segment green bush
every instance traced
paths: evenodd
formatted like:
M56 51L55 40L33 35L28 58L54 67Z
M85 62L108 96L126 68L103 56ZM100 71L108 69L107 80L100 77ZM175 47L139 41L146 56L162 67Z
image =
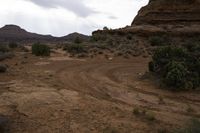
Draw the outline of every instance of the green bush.
M173 61L169 63L166 68L166 74L165 79L164 79L166 83L168 86L182 89L186 87L185 86L187 71L186 69L181 63L177 62L173 62Z
M179 90L188 89L194 88L193 89L200 87L200 58L195 54L188 49L186 48L176 47L172 46L168 46L166 47L158 48L154 53L153 57L151 58L154 60L149 63L149 71L156 73L162 77L165 84L171 88L172 87Z
M185 49L178 47L171 46L167 46L167 47L158 48L153 55L153 62L156 67L156 70L153 70L157 72L161 72L165 69L164 65L165 66L171 62L172 61L182 62L183 61L188 57L188 55Z
M46 45L38 43L36 43L32 45L32 54L33 54L37 56L50 56L50 48Z
M5 52L9 52L9 47L8 49L7 45L3 44L0 44L0 52L5 53Z
M67 44L64 49L65 50L70 53L76 54L81 53L85 53L86 51L84 45L80 44L76 44L78 43L74 44Z
M149 39L150 44L153 46L164 46L172 44L171 43L171 41L169 37L162 35L160 36L151 36Z

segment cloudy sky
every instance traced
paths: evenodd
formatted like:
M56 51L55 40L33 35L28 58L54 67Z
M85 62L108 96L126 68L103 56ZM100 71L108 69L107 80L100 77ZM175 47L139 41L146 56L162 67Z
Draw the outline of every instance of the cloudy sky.
M123 27L130 24L140 8L148 3L148 0L0 0L0 25L1 27L7 24L16 24L29 31L42 34L51 34L55 36L62 36L74 32L78 32L86 34L91 34L91 32L97 29L101 29L102 27L106 26L110 28L116 28Z

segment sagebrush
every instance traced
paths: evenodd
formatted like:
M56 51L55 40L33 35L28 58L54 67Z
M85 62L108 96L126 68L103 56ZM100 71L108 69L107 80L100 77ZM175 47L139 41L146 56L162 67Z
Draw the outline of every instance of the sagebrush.
M36 43L32 45L32 54L33 54L37 56L50 56L50 48L46 45L38 43Z

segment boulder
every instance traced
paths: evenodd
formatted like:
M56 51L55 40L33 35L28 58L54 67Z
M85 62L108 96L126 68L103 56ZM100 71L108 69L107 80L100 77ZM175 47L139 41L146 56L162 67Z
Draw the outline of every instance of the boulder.
M0 61L2 61L8 58L12 58L14 55L14 54L9 52L5 53L0 52Z

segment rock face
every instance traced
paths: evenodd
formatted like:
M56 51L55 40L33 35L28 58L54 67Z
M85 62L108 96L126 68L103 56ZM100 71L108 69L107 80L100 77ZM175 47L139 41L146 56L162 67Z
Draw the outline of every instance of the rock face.
M145 33L150 32L148 33L157 32L170 32L174 34L199 34L200 32L200 0L150 0L148 5L144 7L139 11L130 28L131 29L135 31L142 31Z
M139 12L139 13L133 22L132 25L149 24L155 25L160 24L180 24L187 25L196 24L200 24L200 0L150 0L149 4L141 9Z

